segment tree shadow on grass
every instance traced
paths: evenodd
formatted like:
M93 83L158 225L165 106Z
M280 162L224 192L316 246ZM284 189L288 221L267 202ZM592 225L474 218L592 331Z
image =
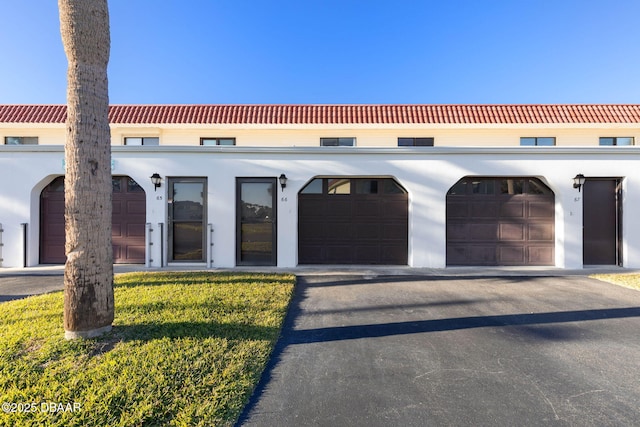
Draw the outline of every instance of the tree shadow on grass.
M197 322L190 322L158 323L145 323L114 326L110 335L118 338L122 341L140 340L145 341L166 338L172 339L189 338L196 338L200 339L209 338L256 340L273 339L277 334L278 329L274 327L269 327L237 323Z
M201 340L211 338L244 341L275 341L278 333L278 328L236 323L198 322L175 322L171 323L146 323L122 325L115 325L109 333L95 339L93 349L89 356L97 356L110 352L118 343L137 341L146 342L163 339L177 340L187 338Z

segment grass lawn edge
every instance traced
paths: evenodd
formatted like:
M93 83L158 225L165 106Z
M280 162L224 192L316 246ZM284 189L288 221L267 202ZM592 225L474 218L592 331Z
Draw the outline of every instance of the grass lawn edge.
M627 288L636 290L640 290L640 273L616 273L614 274L597 274L589 275L589 277L595 279Z

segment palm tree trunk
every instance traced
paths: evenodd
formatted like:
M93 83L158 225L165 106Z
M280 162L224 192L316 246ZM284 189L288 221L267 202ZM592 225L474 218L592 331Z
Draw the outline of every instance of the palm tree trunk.
M66 339L94 337L110 330L114 315L113 280L113 252L111 242L112 201L110 132L108 118L108 93L107 70L110 48L109 16L106 0L59 0L59 6L62 40L68 61L67 106L65 157L66 170L65 181L65 213L66 251L67 259L64 276L64 319L65 335Z

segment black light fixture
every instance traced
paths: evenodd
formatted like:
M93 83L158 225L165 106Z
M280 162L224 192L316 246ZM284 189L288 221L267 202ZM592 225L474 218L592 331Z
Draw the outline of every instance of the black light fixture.
M161 177L158 173L154 173L150 178L154 187L154 191L156 191L161 185L162 178Z
M281 188L282 192L286 186L286 184L288 179L284 173L279 176L279 181Z
M581 189L581 188L584 184L585 180L585 176L582 174L577 174L573 179L573 188L577 188L580 193Z

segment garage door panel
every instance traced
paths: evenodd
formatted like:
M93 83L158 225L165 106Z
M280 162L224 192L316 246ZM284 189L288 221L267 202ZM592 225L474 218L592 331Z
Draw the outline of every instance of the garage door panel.
M308 222L301 223L299 229L299 238L303 241L318 239L322 239L324 235L323 223L307 221Z
M380 203L381 209L380 213L383 218L390 218L405 219L408 213L408 205L406 197L402 198L405 200L397 200L399 196L391 196L394 200L382 200Z
M497 260L496 257L496 247L493 245L468 245L467 251L469 255L471 262L476 265L495 264Z
M363 217L378 217L380 214L380 205L377 201L365 200L355 200L353 206L355 215Z
M360 240L366 239L370 239L377 240L381 238L380 228L379 224L370 224L362 223L355 225L355 229L354 238Z
M127 201L126 203L126 207L128 215L145 214L146 216L146 202L143 200L136 200L134 201Z
M549 265L553 263L555 255L554 248L551 244L546 246L529 246L528 251L528 263L532 265Z
M465 265L469 263L468 259L469 257L467 253L467 246L463 244L459 245L452 243L448 244L446 249L447 263L449 265Z
M396 239L401 240L406 242L408 235L408 228L406 223L398 224L397 222L392 224L385 224L381 226L381 235L382 239Z
M456 224L458 223L453 224L449 223L446 228L447 232L447 240L452 242L455 241L464 241L469 237L469 232L470 224Z
M60 245L50 244L42 249L41 262L44 263L60 264L66 262L65 249L64 245ZM44 262L42 259L45 259Z
M144 246L134 245L128 245L126 248L126 258L129 259L140 259L140 258L144 259L145 253L145 248Z
M350 217L352 214L352 204L350 199L348 197L350 196L340 195L332 195L331 198L336 199L337 198L341 200L332 200L328 201L325 212L325 216L329 218L336 217Z
M135 224L127 224L127 236L132 237L144 237L145 235L145 225L143 222L142 224L138 223L133 223Z
M554 217L554 207L552 202L546 201L541 202L530 202L528 206L528 218L546 218L550 219Z
M499 223L500 236L500 240L513 241L525 241L525 225L516 223Z
M498 263L504 265L522 265L526 263L526 250L524 246L518 245L500 245L498 248Z
M471 217L478 218L493 218L497 217L498 210L497 201L489 200L485 202L478 202L472 201L470 204L470 213Z
M305 259L307 263L321 263L325 258L324 253L324 249L322 245L316 245L308 244L303 246L300 246L299 251L299 256L301 259Z
M326 215L326 205L324 199L318 199L314 196L305 196L305 203L299 205L300 215L305 218L322 217Z
M351 238L353 232L353 228L351 223L344 223L333 222L324 224L323 229L323 235L329 240L343 240Z
M65 208L64 204L64 200L50 200L48 204L48 211L53 214L60 214L64 215Z
M447 260L449 265L496 265L496 247L493 245L476 245L472 244L454 245L456 244L447 246Z
M506 203L502 203L500 207L500 218L507 218L511 219L516 218L525 218L525 201L523 200L521 201L511 201Z
M346 244L341 246L335 245L330 246L325 248L326 260L329 263L340 264L345 262L344 260L349 263L353 263L352 256L353 249L350 245L346 245Z
M58 222L54 223L51 223L49 227L43 231L47 237L54 238L59 238L61 237L64 242L65 234L65 226L64 222Z
M528 239L534 241L548 241L553 242L554 239L553 224L541 223L536 224L527 224Z
M144 227L144 226L146 222L146 214L145 216L141 215L129 215L124 218L123 223L124 224L134 224L137 226Z
M122 245L114 244L112 245L113 251L113 255L114 259L118 259L123 258L123 250Z
M469 204L467 201L459 202L452 201L447 203L447 218L468 218L469 214Z
M406 264L407 260L407 250L404 240L403 242L395 245L388 244L383 246L381 250L380 258L383 264Z
M478 241L476 240L485 241L487 240L494 241L498 240L498 224L494 223L485 224L481 223L480 224L476 224L470 227L469 230L468 238L473 241Z
M377 262L380 258L380 247L377 245L357 245L354 252L355 256L355 262L361 264L372 264Z
M112 203L112 216L118 216L122 215L122 210L123 212L122 206L122 202L118 200L113 200Z
M45 231L44 238L49 241L49 245L56 247L60 247L64 248L64 244L66 236L62 226L57 232ZM64 251L60 252L64 254Z

